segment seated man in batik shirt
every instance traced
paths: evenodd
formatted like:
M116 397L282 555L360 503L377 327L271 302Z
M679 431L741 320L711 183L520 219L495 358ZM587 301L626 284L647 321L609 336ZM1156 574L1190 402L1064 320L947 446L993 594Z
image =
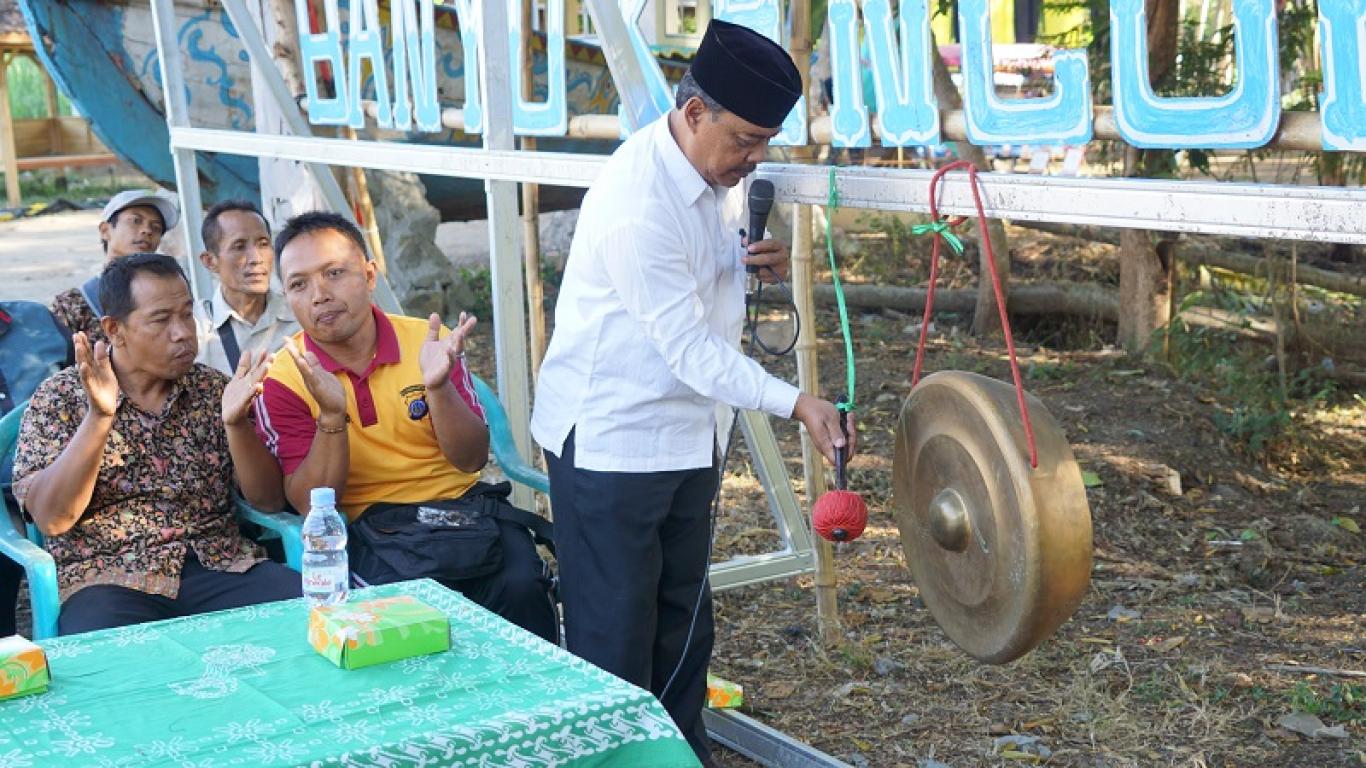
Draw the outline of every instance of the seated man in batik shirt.
M59 632L69 634L295 597L302 591L299 575L265 558L261 550L238 533L231 495L234 479L249 502L274 509L283 504L279 466L256 436L248 415L270 360L262 352L243 359L233 379L196 362L197 332L188 280L171 256L144 253L107 263L98 285L103 329L109 341L90 342L83 332L73 336L77 364L49 378L36 389L22 423L14 467L14 494L42 532L56 564L60 599Z

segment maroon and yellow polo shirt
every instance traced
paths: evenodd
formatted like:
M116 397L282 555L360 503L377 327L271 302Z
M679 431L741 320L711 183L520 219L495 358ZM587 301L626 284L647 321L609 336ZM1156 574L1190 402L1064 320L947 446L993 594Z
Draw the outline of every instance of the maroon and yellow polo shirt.
M428 332L428 321L387 314L372 306L377 328L377 352L371 364L359 375L341 366L302 331L292 338L317 356L323 368L337 377L347 392L349 472L345 488L337 490L339 506L352 521L369 505L378 502L414 502L461 497L480 477L460 470L449 463L440 448L425 399L426 391L417 357ZM307 389L292 356L278 353L264 382L262 395L256 399L256 428L259 436L277 459L286 475L292 474L309 454L320 410ZM454 366L450 380L463 400L480 419L485 418L464 363ZM441 336L446 337L450 331L443 326Z

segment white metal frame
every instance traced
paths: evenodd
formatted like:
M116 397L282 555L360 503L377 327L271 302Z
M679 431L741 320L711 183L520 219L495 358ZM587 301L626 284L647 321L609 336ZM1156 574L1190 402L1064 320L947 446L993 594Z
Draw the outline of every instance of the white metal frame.
M183 107L168 111L169 143L176 156L177 181L185 214L190 253L199 253L200 201L194 152L204 151L302 161L318 181L331 207L349 217L351 212L327 165L446 175L484 180L488 206L498 391L507 411L518 450L529 456L532 443L529 432L530 390L527 335L516 183L523 182L582 187L590 185L605 161L603 156L517 152L511 129L510 85L506 68L483 65L507 60L507 36L493 33L508 23L504 3L485 4L480 15L488 42L480 47L487 126L484 149L471 149L357 140L314 138L268 55L259 30L240 0L225 0L225 5L253 63L260 70L293 135L268 135L190 127ZM751 450L756 471L765 488L783 547L775 552L734 558L711 567L711 584L716 590L812 572L814 547L809 528L793 490L768 419L764 414L745 412L741 418L741 431ZM161 45L173 39L171 0L152 0L165 90L184 95L179 47ZM627 77L641 77L628 48L612 51L613 66ZM626 100L640 120L652 108L643 89L635 89ZM401 311L386 281L382 281L375 300L388 310ZM189 259L199 296L207 294L210 284L196 258ZM517 485L513 502L530 507L533 492ZM610 0L588 0L594 6Z
M980 177L985 212L993 217L1169 231L1366 244L1366 189L1264 185L1208 181L1173 181L1146 179L1056 177L983 172ZM171 126L173 147L381 169L576 187L589 187L606 160L604 156L546 152L502 151L382 142L253 135L239 132ZM835 178L841 207L881 210L927 212L930 170L864 168L840 168ZM775 199L791 203L826 204L828 193L828 166L765 163L757 174L775 182ZM939 208L944 214L975 214L970 189L960 174L944 180Z

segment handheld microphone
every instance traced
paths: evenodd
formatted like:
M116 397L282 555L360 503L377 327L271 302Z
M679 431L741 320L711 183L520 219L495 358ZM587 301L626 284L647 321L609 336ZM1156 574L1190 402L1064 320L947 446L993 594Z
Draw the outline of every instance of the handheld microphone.
M764 179L758 179L751 184L748 197L749 218L748 235L751 244L763 240L766 227L766 222L773 204L774 188L772 181ZM753 265L746 265L746 271L753 274L758 272L758 267Z

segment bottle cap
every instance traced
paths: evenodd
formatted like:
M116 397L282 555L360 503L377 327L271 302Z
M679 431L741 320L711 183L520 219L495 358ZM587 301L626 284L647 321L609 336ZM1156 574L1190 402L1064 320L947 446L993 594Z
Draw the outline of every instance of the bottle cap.
M319 487L311 489L310 498L310 503L312 507L327 506L335 506L335 492L333 488L327 487Z

